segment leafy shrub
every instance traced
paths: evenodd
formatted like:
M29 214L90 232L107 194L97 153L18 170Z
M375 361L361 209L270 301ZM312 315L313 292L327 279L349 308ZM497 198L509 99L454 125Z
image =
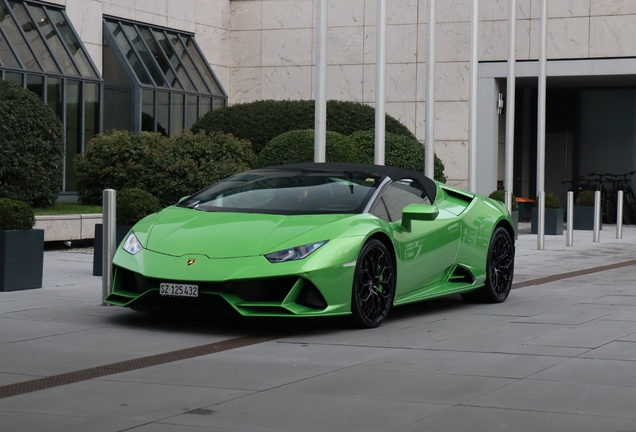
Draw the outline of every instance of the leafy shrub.
M49 207L55 203L62 184L64 140L62 124L52 109L47 105L34 93L7 81L0 80L0 196L19 200L36 207Z
M202 130L207 132L218 131L229 133L239 138L250 141L256 154L260 153L271 140L286 132L297 130L304 130L315 129L315 100L288 100L280 101L266 100L231 106L209 112L195 123L191 130L196 133ZM332 100L327 102L327 130L345 135L349 135L357 131L375 129L375 108L360 103L336 101ZM396 119L387 114L386 119L386 131L395 134L413 137L412 133Z
M547 192L545 194L545 207L548 208L559 208L561 207L559 198L553 193ZM539 201L537 197L537 202Z
M160 210L161 206L158 199L148 192L142 189L136 188L128 188L117 192L116 197L116 220L118 225L132 225L147 216Z
M29 230L35 225L34 211L29 205L21 201L5 198L0 198L0 230Z
M493 192L488 196L492 199L504 203L505 203L505 191L503 190L497 190ZM512 206L511 204L512 211L514 211L518 210L518 204L516 198L514 194L511 195L512 199Z
M109 188L120 190L127 188L139 188L147 191L160 200L162 207L175 203L182 197L193 193L227 176L247 170L254 164L255 158L249 143L222 133L194 134L187 132L177 137L168 138L158 133L143 132L135 135L125 131L113 131L96 137L87 144L84 155L76 155L75 162L78 184L78 195L81 203L97 205L101 204L103 190Z
M284 133L270 141L260 154L259 159L259 166L284 165L282 164L314 162L314 130L299 130ZM355 162L370 163L371 161L363 154L359 152L348 137L335 132L326 132L326 162Z
M575 203L576 206L594 206L595 204L595 192L592 190L582 190L577 196Z
M420 172L424 172L425 156L425 148L416 138L389 133L385 133L385 165L411 169ZM372 130L355 132L349 137L360 151L365 154L370 161L374 161L375 147L375 132ZM446 182L446 177L444 173L444 166L441 160L435 154L434 169L434 179L444 183Z

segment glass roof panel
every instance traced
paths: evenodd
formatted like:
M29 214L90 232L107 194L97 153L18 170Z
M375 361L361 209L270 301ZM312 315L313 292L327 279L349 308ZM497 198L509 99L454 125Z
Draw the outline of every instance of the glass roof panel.
M56 28L74 60L83 77L99 78L99 75L89 59L82 42L80 41L65 15L62 11L47 7L46 10Z
M162 87L166 87L165 77L159 68L152 54L148 49L141 36L133 26L122 23L122 27L130 40L139 54L139 55L149 71L156 85Z
M64 74L69 75L77 76L79 73L68 53L63 43L59 37L53 25L42 7L27 5L27 7L33 18L47 42L59 64Z
M199 71L201 72L208 86L211 90L213 95L226 97L225 95L213 74L207 62L198 48L192 37L181 35L181 37L184 41L186 47Z
M189 76L200 93L208 93L211 91L206 86L204 81L190 57L186 48L181 42L181 40L178 34L168 33L168 37L172 44L177 55L181 60Z
M21 67L18 61L9 46L4 36L0 26L0 65L17 68Z
M114 22L107 22L107 26L115 40L120 53L126 58L139 81L143 84L154 86L154 83L146 71L144 66L137 55L128 42L120 26Z
M9 4L18 25L21 28L28 43L33 50L35 55L43 67L46 72L55 73L61 73L61 70L57 66L51 54L39 33L35 24L28 14L24 7L23 3L19 3L15 1L9 0Z
M168 83L172 88L181 90L182 87L177 78L175 73L172 68L163 51L148 28L139 26L139 29L154 58L166 77Z
M153 33L160 45L163 49L173 68L176 72L180 82L184 86L187 91L197 91L188 76L179 57L176 53L172 45L163 31L153 30Z
M24 67L29 70L38 71L42 70L18 28L9 10L2 0L0 0L0 26L7 38L9 43L15 50Z

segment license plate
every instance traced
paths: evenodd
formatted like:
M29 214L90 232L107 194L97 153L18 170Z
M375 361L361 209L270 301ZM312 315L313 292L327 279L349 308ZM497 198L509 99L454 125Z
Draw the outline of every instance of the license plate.
M163 296L191 297L198 297L198 286L196 285L177 284L171 283L161 283L159 293Z

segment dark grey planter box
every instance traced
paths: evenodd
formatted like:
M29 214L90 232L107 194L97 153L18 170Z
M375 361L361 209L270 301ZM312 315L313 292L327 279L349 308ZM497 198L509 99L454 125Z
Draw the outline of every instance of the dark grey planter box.
M564 220L563 215L563 209L545 208L545 235L563 235L564 230L563 225ZM531 229L531 234L538 234L538 208L532 208Z
M594 207L590 206L573 206L573 229L578 230L594 230ZM601 230L602 228L602 222L601 224Z
M95 227L94 248L93 263L93 276L102 276L103 239L103 224L96 224ZM124 239L126 235L131 229L133 225L116 225L116 246L118 246Z
M42 288L43 268L44 236L44 230L38 229L32 229L30 230L14 230L0 231L0 291L10 291L39 288Z
M519 216L519 212L518 210L514 210L512 211L511 212L511 219L512 219L515 236L515 239L518 238L518 230Z

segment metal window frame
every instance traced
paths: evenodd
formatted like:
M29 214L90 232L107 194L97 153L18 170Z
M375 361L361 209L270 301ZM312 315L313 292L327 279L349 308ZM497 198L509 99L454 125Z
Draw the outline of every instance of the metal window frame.
M24 32L15 19L13 14L9 13L9 17L17 29L19 34L24 42L25 45L33 57L40 70L39 72L49 73L42 65L28 42L27 38L25 36ZM10 39L6 38L8 44L14 53L20 64L23 68L24 72L29 70L26 65L23 59L19 58L21 57L16 54L16 51ZM11 9L6 0L0 0L5 8L6 8L10 13Z

